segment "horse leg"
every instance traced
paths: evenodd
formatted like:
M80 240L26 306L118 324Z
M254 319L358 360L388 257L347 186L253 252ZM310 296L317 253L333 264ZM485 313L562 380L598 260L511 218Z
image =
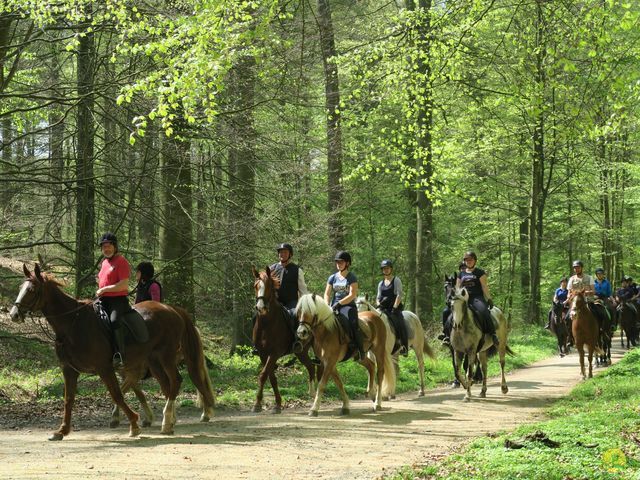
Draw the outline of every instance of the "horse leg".
M132 437L138 436L140 432L140 428L138 425L139 415L133 412L125 402L124 397L119 385L118 380L113 370L109 370L99 374L101 379L106 386L111 396L114 403L122 410L129 420L130 426L130 431L129 436ZM66 403L65 405L65 415L66 413ZM76 374L76 380L77 378L77 372Z
M501 391L503 394L507 394L509 390L506 380L505 371L505 360L506 356L507 340L506 335L503 342L502 338L498 351L499 355L499 360L501 372Z
M343 403L341 410L341 415L350 415L350 402L347 394L341 379L334 364L331 375L340 393ZM374 409L375 412L375 406Z
M275 404L272 409L272 413L282 413L282 398L279 391L278 387L277 380L274 369L273 368L269 376L269 380L273 390L275 399Z
M315 399L309 412L309 416L313 417L317 417L321 398L323 394L327 384L328 380L332 373L332 371L335 367L335 364L331 366L325 364L321 379L320 379L316 393Z
M139 386L137 377L126 377L120 386L123 395L127 393L132 388L136 396L139 401L144 413L144 419L142 423L143 428L151 426L153 418L153 414L149 406L144 393ZM110 424L110 428L116 428L120 422L120 410L118 406L114 405L112 412Z
M145 395L143 391L137 383L131 387L133 391L140 403L142 409L144 413L144 418L142 424L143 427L151 427L153 420L153 413L148 403Z
M467 355L468 360L467 375L466 374L467 379L466 392L464 399L467 402L471 400L471 387L473 383L473 376L475 364L476 354L475 349L472 349L471 353Z
M308 373L308 391L309 397L313 397L315 393L315 389L317 385L316 373L316 369L310 358L308 354L309 346L301 352L296 354L296 356L306 369Z
M374 402L374 411L375 409L375 399L380 391L380 378L376 387L375 380L375 364L372 360L367 357L359 362L366 368L368 376L367 393L367 397Z
M593 376L592 369L592 365L593 355L594 349L592 345L588 345L588 352L589 372L589 378L592 378Z
M273 356L267 356L266 362L261 355L261 359L263 367L258 377L258 390L256 395L256 399L252 410L255 414L262 410L262 405L264 386L267 379L271 374L275 366L276 362Z
M166 371L161 364L154 360L150 362L149 366L152 374L159 382L162 392L166 399L165 407L163 409L163 419L161 429L162 434L173 434L173 426L175 423L175 396L172 396L172 386L171 381Z
M576 346L578 353L579 360L581 373L583 380L586 379L584 360L584 345L581 343L577 343L576 341Z
M62 440L64 436L68 435L70 433L71 425L71 415L77 389L77 381L79 374L78 372L69 366L66 365L62 367L64 380L64 409L63 420L58 430L51 434L48 439L52 441Z
M419 396L421 397L425 395L424 367L424 360L423 345L418 345L413 344L412 347L416 355L418 363L418 369L420 385Z
M463 388L467 389L467 382L464 376L460 374L460 364L463 360L464 353L460 352L453 352L453 359L454 373L455 377Z
M482 384L482 388L480 394L480 398L486 398L487 384L487 354L485 350L478 355L480 362L480 367L483 375Z

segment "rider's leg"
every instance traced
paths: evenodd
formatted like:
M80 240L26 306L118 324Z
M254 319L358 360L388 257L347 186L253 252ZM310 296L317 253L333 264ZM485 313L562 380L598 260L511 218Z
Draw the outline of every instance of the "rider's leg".
M450 322L451 310L449 304L442 310L442 326L443 330L441 334L436 337L444 343L447 344L449 343L449 339L451 327Z
M357 309L351 305L346 305L341 308L340 312L348 318L351 325L353 341L354 346L357 348L359 355L359 359L361 360L365 358L365 352L363 347L363 343L364 339L361 331L358 324L358 318Z
M477 312L481 320L482 328L484 333L490 335L492 339L493 343L496 347L499 345L499 339L497 338L495 326L489 309L485 302L483 298L476 297L471 301L473 309Z
M113 356L112 363L114 368L122 367L124 363L125 345L125 333L122 324L124 314L131 309L126 296L124 297L112 297L107 300L109 311L110 322L116 346L116 350Z
M408 354L408 335L407 330L402 311L398 309L394 309L393 314L396 318L396 325L398 326L398 330L400 338L400 342L403 349L401 353L405 356L409 355Z

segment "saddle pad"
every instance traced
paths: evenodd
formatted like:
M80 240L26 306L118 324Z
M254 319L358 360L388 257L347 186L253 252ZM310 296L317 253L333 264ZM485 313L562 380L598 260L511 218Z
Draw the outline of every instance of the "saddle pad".
M136 343L146 343L149 339L149 333L145 322L141 314L134 308L124 315L123 322L131 336Z

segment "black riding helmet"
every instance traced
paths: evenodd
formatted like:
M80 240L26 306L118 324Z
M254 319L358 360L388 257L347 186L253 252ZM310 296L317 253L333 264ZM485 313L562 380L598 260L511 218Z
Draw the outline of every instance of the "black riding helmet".
M117 248L118 245L117 238L114 234L110 232L107 232L102 235L97 245L101 247L104 243L111 243Z
M154 270L153 263L144 261L144 262L139 263L136 269L138 271L141 273L141 279L146 280L150 280L154 275L155 271Z
M473 258L477 263L477 255L472 251L466 251L463 257L463 261L464 261L468 258Z
M576 266L582 267L584 266L582 261L580 260L574 260L572 264L572 268L578 267Z
M390 267L393 268L393 263L392 261L388 259L385 259L381 261L380 268Z
M278 253L281 250L287 250L290 252L290 256L293 256L293 248L291 244L287 243L282 243L278 245L276 249Z
M334 261L343 260L349 264L351 264L352 260L351 256L348 252L344 251L338 251L334 257Z
M631 276L626 275L623 277L623 281L624 280L628 282L633 282L633 280Z
M595 269L595 273L598 274L598 273L602 273L604 274L605 272L603 268L601 267L599 267Z

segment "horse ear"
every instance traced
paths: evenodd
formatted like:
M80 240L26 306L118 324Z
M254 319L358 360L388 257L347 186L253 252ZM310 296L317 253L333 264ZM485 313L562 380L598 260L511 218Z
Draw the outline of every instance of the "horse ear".
M368 292L366 293L365 293L364 297L366 301L369 301L369 296Z
M23 263L23 271L25 275L26 278L30 278L31 277L31 273L27 267L26 264Z
M43 278L41 272L40 265L37 263L36 262L34 272L38 280L43 281Z
M252 272L255 279L259 278L259 274L255 267L256 266L252 266Z
M314 293L312 293L312 301L315 305L316 298L316 294Z
M266 273L268 277L271 277L271 271L269 266L266 266L265 269Z

